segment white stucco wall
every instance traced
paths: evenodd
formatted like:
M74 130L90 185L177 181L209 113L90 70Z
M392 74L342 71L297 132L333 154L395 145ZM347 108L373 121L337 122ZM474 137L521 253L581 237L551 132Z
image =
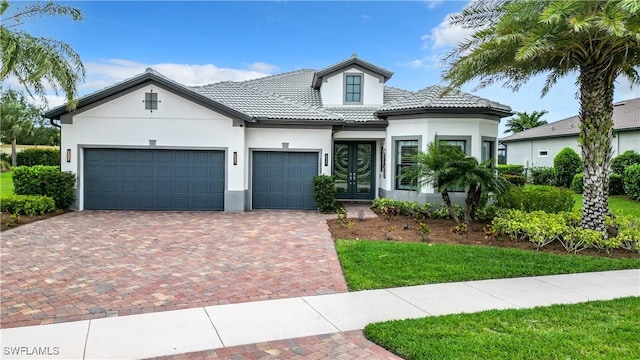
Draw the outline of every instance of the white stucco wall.
M82 148L87 147L112 147L151 148L148 140L156 140L156 148L202 148L226 150L227 160L227 177L226 186L228 191L244 191L244 167L232 166L232 152L238 152L239 158L243 158L245 153L244 138L244 127L232 127L232 119L196 104L155 85L149 85L90 109L78 109L77 114L73 116L73 124L62 124L62 170L75 172L78 176L79 198L79 206L81 210L84 204L82 184ZM158 109L152 112L144 109L144 94L152 89L159 94ZM66 163L66 149L72 149L72 162Z
M472 156L481 159L482 138L493 138L496 142L494 149L494 158L497 158L497 149L498 117L471 115L445 115L435 114L430 115L402 116L390 117L385 143L386 155L385 169L386 177L380 181L380 188L390 191L395 191L395 168L396 162L394 150L394 140L402 139L419 138L421 150L425 151L427 147L436 137L458 137L462 140L468 140L467 145ZM435 191L430 187L426 186L421 189L421 193L432 193ZM410 198L410 191L402 191L407 192Z
M571 137L567 137L534 139L507 143L507 163L526 165L529 160L529 167L536 167L541 166L552 167L555 156L565 147L571 147L577 154L581 156L581 148L575 135ZM628 150L633 150L640 153L640 130L630 131L619 132L612 138L612 152L614 157ZM539 156L539 151L548 151L548 157Z
M320 88L321 95L324 106L340 106L344 105L344 74L364 74L363 81L362 105L383 105L383 92L384 84L379 77L375 76L356 67L353 67L324 78ZM353 107L358 105L349 105Z

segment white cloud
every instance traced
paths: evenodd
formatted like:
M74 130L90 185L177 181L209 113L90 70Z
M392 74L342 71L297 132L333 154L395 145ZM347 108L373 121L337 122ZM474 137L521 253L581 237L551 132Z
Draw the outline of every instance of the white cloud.
M278 68L276 66L260 62L249 64L246 69L223 68L210 64L193 64L159 63L152 64L123 59L106 59L85 63L87 75L85 83L79 85L81 95L91 91L95 91L144 72L148 68L152 68L171 79L187 86L201 85L223 81L242 81L265 76Z
M400 65L406 67L416 69L424 68L427 69L439 69L441 61L442 54L438 54L429 56L418 59L415 59L405 63L401 63Z
M279 69L278 68L278 67L274 65L265 63L263 62L257 62L250 64L248 67L249 70L261 73L272 74Z
M433 9L440 5L445 1L443 0L428 0L426 1L428 9Z
M435 49L454 46L470 36L474 31L474 29L468 29L458 26L450 24L450 15L447 15L443 21L436 27L432 29L429 34L425 34L420 37L423 42L423 48L431 48Z
M360 15L360 18L365 21L369 21L373 20L373 17L370 16L365 14L361 14L363 15Z

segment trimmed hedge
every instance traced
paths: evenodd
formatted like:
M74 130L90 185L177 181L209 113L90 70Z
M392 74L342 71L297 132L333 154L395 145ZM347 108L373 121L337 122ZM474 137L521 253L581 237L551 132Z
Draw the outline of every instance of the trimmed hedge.
M334 211L336 207L335 188L335 181L333 177L328 175L319 175L313 177L314 192L314 196L315 204L319 211L324 212L330 212Z
M555 181L556 179L556 185L569 188L575 175L581 171L582 165L582 161L579 155L571 148L565 147L558 153L554 159L554 166L556 174Z
M579 173L574 176L574 177L571 183L571 190L578 194L582 194L584 190L584 173Z
M624 195L625 193L623 180L623 176L618 174L610 174L609 181L609 195Z
M47 149L41 149L36 148L32 149L26 149L16 153L17 163L18 166L34 166L38 165L49 166L60 166L60 155L59 150Z
M623 153L617 156L612 160L611 165L611 172L615 174L624 175L625 168L632 165L640 164L640 154L639 154L632 150L628 150Z
M497 169L500 174L507 175L519 176L523 176L524 172L524 165L510 164L502 165L504 164L499 164L498 166L497 164Z
M636 201L640 201L640 164L636 164L634 165L628 166L625 170L623 177L624 189L626 193L631 199Z
M31 216L42 215L46 213L53 212L55 209L55 203L52 197L36 195L8 195L0 198L0 208L3 213L9 213L13 215L24 215Z
M497 203L498 207L506 209L514 209L528 212L537 211L543 211L549 213L557 213L565 211L571 211L574 203L573 194L572 190L558 188L551 186L541 186L537 187L512 187L506 192L498 196Z
M519 186L524 186L524 185L526 181L524 176L520 175L503 174L504 178L509 181L512 185Z
M550 167L534 167L530 169L531 173L530 182L536 185L556 185L556 172L554 168Z
M52 197L56 207L62 209L66 210L72 205L75 200L75 195L74 190L76 179L74 174L70 172L63 172L54 166L41 166L40 165L31 167L23 166L15 167L13 176L14 188L15 193L19 195L42 195Z

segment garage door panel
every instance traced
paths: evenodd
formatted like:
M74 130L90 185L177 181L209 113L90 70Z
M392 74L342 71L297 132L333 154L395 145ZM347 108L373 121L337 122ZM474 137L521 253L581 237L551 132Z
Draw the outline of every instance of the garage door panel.
M309 152L254 152L252 161L253 165L252 174L252 201L254 209L315 209L313 198L313 178L318 172L318 154Z
M90 209L172 210L223 210L225 183L224 171L225 163L224 151L169 150L96 149L85 149L84 156L85 161L84 182L85 208Z

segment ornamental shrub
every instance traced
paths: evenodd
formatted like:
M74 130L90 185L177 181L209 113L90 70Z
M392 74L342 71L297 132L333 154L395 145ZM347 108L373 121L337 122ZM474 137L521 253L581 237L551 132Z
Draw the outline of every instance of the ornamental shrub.
M506 192L498 196L497 201L497 206L504 209L514 209L528 212L537 211L543 211L549 213L558 213L564 211L571 211L574 201L571 190L558 188L551 186L536 186L534 187L512 187Z
M518 186L524 186L525 182L525 177L521 175L518 175L504 174L503 177L513 185Z
M315 204L319 211L324 212L331 212L336 209L335 186L335 181L333 177L328 175L318 175L313 177L314 192L314 196Z
M534 167L530 169L531 175L530 182L536 185L555 185L556 181L555 179L556 177L555 169L551 167Z
M51 149L44 149L35 148L31 149L26 149L21 151L16 154L17 164L19 166L33 166L37 165L52 166L60 166L60 155L59 150Z
M497 169L500 174L507 175L523 176L524 172L524 167L523 165L511 164L499 164L498 166L497 164Z
M624 188L625 193L633 200L640 201L640 164L637 164L628 166L625 170L623 178Z
M60 171L58 167L54 166L44 166L38 165L33 167L22 166L16 167L13 174L14 190L17 195L41 195L51 197L54 201L56 207L65 210L69 208L75 200L75 195L74 190L76 179L73 173Z
M612 160L611 165L611 171L613 174L624 175L624 171L626 167L637 164L640 164L640 154L639 154L632 150L628 150L623 153L617 156Z
M31 216L42 215L49 212L53 212L55 209L55 202L51 197L36 195L9 195L0 197L0 208L3 213L9 213L13 215L24 215Z
M570 187L572 191L578 194L582 194L584 189L584 173L579 173L574 176L574 177L571 183L571 187Z
M623 195L625 194L623 181L623 176L618 174L610 174L609 179L609 195Z
M556 185L569 188L575 175L581 171L582 165L582 161L579 155L570 147L566 147L558 153L554 159L554 167L556 174Z

